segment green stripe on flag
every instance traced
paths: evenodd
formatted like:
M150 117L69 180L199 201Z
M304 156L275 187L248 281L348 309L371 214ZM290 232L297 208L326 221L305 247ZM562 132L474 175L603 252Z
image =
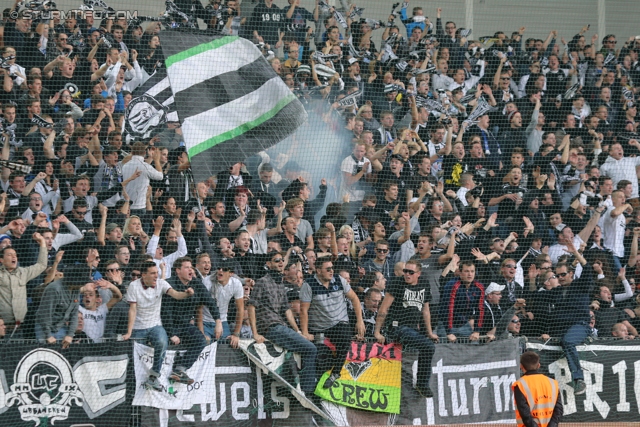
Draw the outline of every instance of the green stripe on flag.
M249 131L259 126L276 115L281 110L291 102L297 99L296 95L291 94L282 99L270 110L252 121L243 124L233 129L204 141L193 147L188 150L189 158L193 157L213 147L222 142L232 139Z
M240 38L237 36L224 36L226 37L219 38L207 43L200 44L188 49L173 55L166 58L165 63L166 67L169 68L174 64L178 62L182 61L190 57L200 54L209 50L213 50L225 45L231 43L235 41Z

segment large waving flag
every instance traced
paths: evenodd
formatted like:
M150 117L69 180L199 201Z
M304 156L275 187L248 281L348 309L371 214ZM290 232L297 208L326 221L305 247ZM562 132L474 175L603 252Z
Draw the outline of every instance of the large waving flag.
M274 71L256 46L248 40L233 36L215 36L191 32L166 31L160 33L166 66L187 150L196 180L200 181L242 160L279 142L298 128L306 119L306 112L297 98Z
M159 133L166 129L166 122L178 122L178 117L175 107L173 95L170 86L169 80L164 69L159 69L143 84L134 90L132 94L132 98L125 112L124 128L129 140L138 140L148 138L155 134Z

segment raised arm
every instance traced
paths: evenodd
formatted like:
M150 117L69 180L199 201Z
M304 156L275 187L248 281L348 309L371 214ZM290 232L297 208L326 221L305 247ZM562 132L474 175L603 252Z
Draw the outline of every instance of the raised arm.
M29 195L33 190L36 184L41 181L45 179L47 175L46 174L45 172L41 172L24 188L23 193L25 195Z
M582 240L583 242L587 242L593 231L595 227L598 223L603 212L603 208L601 208L594 210L594 215L590 219L585 227L580 231L578 235Z
M504 64L505 63L507 58L505 54L503 53L502 53L500 58L500 62L496 71L494 75L493 82L493 89L495 90L499 88L499 83L502 71Z
M96 237L99 244L103 246L106 244L105 238L106 232L106 225L108 210L103 204L98 204L98 208L101 215L101 220L99 228Z

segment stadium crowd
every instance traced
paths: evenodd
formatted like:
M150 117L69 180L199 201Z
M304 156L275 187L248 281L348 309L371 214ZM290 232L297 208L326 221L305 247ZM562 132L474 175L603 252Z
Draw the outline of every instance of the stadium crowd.
M241 338L266 339L302 355L301 389L309 394L316 387L318 347L327 339L336 347L335 368L323 387L333 386L353 338L400 343L420 349L416 390L429 397L429 370L435 342L454 342L463 338L475 343L519 336L560 340L568 360L576 395L586 392L576 346L590 338L635 338L640 327L640 295L636 288L640 226L637 167L640 163L635 81L640 83L640 39L619 40L614 34L587 39L588 25L575 35L551 32L545 40L526 37L526 29L473 39L471 29L458 28L439 7L431 23L422 7L399 3L384 21L370 19L355 3L336 9L318 0L313 12L300 7L297 0L278 6L271 0L248 4L178 0L162 21L107 19L94 23L91 0L76 17L40 19L50 3L30 8L18 3L3 12L1 51L2 164L0 210L0 332L7 338L34 338L66 347L82 337L100 343L104 338L137 339L154 347L154 364L146 386L161 390L158 377L167 348L181 344L188 351L177 360L170 378L189 384L187 372L208 341L225 339L236 349ZM344 156L332 160L338 181L316 177L316 189L296 161L272 163L266 151L202 181L194 182L179 123L169 123L148 139L132 141L125 131L125 113L135 90L164 65L159 33L162 28L188 27L199 19L211 34L238 35L253 40L283 81L341 142ZM325 204L330 186L343 201ZM305 155L302 142L291 157ZM381 32L380 47L371 37Z

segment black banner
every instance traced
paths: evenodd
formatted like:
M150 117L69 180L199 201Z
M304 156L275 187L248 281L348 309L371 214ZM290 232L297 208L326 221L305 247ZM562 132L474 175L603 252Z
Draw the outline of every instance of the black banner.
M527 344L527 349L539 352L543 370L558 381L561 392L564 408L563 422L638 422L640 410L640 341L596 341L592 344L577 347L587 389L585 394L576 396L570 384L572 380L566 359L560 346L531 343Z
M434 394L434 423L439 424L495 422L513 422L515 415L511 386L519 377L520 340L510 339L482 345L469 345L451 344L437 345L432 364L432 372L430 386Z
M57 346L42 347L35 344L5 343L0 346L0 422L2 426L19 427L23 426L88 424L97 427L109 427L128 424L131 416L132 389L127 387L133 380L132 347L130 342L100 344L72 344L67 350Z
M87 424L99 427L127 425L131 419L133 394L135 386L132 344L127 341L101 344L75 344L64 350L57 346L14 343L0 347L0 423L1 427ZM514 418L511 384L519 377L518 359L521 348L519 340L507 340L485 345L469 345L453 344L437 345L432 366L431 387L435 395L433 399L423 399L414 391L417 371L417 353L404 350L402 358L402 400L400 414L377 414L324 402L321 408L342 425L390 424L443 424L481 422L512 422ZM255 367L242 352L225 345L218 347L212 367L215 371L215 397L205 404L193 404L190 409L174 411L142 407L142 427L179 426L186 422L198 427L221 425L253 426L265 419L274 425L313 425L321 420L318 415L302 406L287 387ZM575 396L570 385L572 378L560 346L531 343L526 348L540 352L543 370L558 380L564 405L564 422L635 422L640 412L640 344L632 341L603 341L578 348L587 386L585 395ZM286 381L292 381L288 366L282 373Z

